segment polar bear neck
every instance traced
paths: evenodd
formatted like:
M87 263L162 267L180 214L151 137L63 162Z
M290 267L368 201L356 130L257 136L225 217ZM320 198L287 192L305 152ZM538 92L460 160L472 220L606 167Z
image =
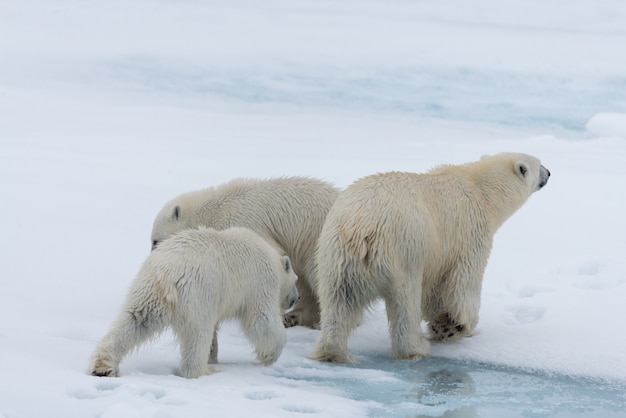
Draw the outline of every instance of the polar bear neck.
M526 202L531 193L526 183L522 181L515 174L510 161L489 161L482 160L460 165L442 165L430 171L431 174L453 175L464 180L468 188L474 191L473 195L481 200L481 206L488 216L491 232L495 233L498 228Z
M477 190L484 208L488 214L491 228L493 233L526 202L531 193L527 184L519 179L515 174L511 163L506 161L480 161L457 166L455 170L464 174L471 186Z

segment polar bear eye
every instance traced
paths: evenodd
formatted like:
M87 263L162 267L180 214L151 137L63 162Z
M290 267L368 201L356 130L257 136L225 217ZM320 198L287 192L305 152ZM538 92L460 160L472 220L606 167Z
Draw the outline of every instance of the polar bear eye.
M153 240L152 243L152 248L150 249L154 250L157 247L158 243L158 241L157 240Z

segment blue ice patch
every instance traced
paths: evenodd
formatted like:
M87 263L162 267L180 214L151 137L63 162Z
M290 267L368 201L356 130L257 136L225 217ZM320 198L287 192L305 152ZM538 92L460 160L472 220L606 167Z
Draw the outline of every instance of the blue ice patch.
M290 369L288 378L318 383L326 387L333 387L349 398L361 401L373 401L376 406L369 409L369 417L497 417L626 417L626 382L613 382L506 367L472 361L464 361L433 357L415 362L393 361L386 358L375 358L369 357L354 366L322 364Z

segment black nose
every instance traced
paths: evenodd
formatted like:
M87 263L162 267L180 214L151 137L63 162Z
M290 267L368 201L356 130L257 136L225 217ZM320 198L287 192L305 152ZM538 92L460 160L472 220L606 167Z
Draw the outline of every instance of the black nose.
M549 178L551 174L549 170L547 169L546 168L547 172Z

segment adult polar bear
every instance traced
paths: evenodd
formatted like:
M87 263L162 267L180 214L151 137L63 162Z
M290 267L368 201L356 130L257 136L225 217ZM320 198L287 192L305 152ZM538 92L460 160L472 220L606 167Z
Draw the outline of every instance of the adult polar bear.
M310 284L315 274L314 259L317 241L327 214L340 191L328 183L316 179L304 177L281 177L269 179L236 179L220 186L186 193L179 196L166 203L154 220L152 235L153 249L161 241L171 235L184 229L205 226L220 230L233 226L246 227L253 230L292 259L294 270L299 278L297 283L300 299L292 311L285 315L285 326L301 325L312 327L319 327L319 306Z
M293 271L288 256L281 256L276 249L251 230L243 228L233 228L222 231L200 228L182 231L161 243L147 258L131 287L122 311L98 346L93 356L89 372L97 376L118 376L118 365L128 352L168 327L173 329L180 343L181 353L180 375L189 379L213 372L208 363L210 358L215 362L217 343L215 331L223 320L234 317L240 319L245 334L255 347L258 360L265 365L276 362L287 340L283 324L283 312L297 302L296 276Z
M420 358L428 355L430 342L421 334L421 319L429 321L434 340L452 340L472 334L477 324L483 275L496 231L533 193L545 185L550 174L537 158L523 154L505 153L484 157L479 161L462 165L443 165L424 174L393 172L372 175L356 181L342 193L329 213L319 239L317 289L321 310L321 329L312 358L322 361L339 362L354 362L347 349L349 336L361 320L365 308L380 296L385 300L392 346L392 357L400 359Z

